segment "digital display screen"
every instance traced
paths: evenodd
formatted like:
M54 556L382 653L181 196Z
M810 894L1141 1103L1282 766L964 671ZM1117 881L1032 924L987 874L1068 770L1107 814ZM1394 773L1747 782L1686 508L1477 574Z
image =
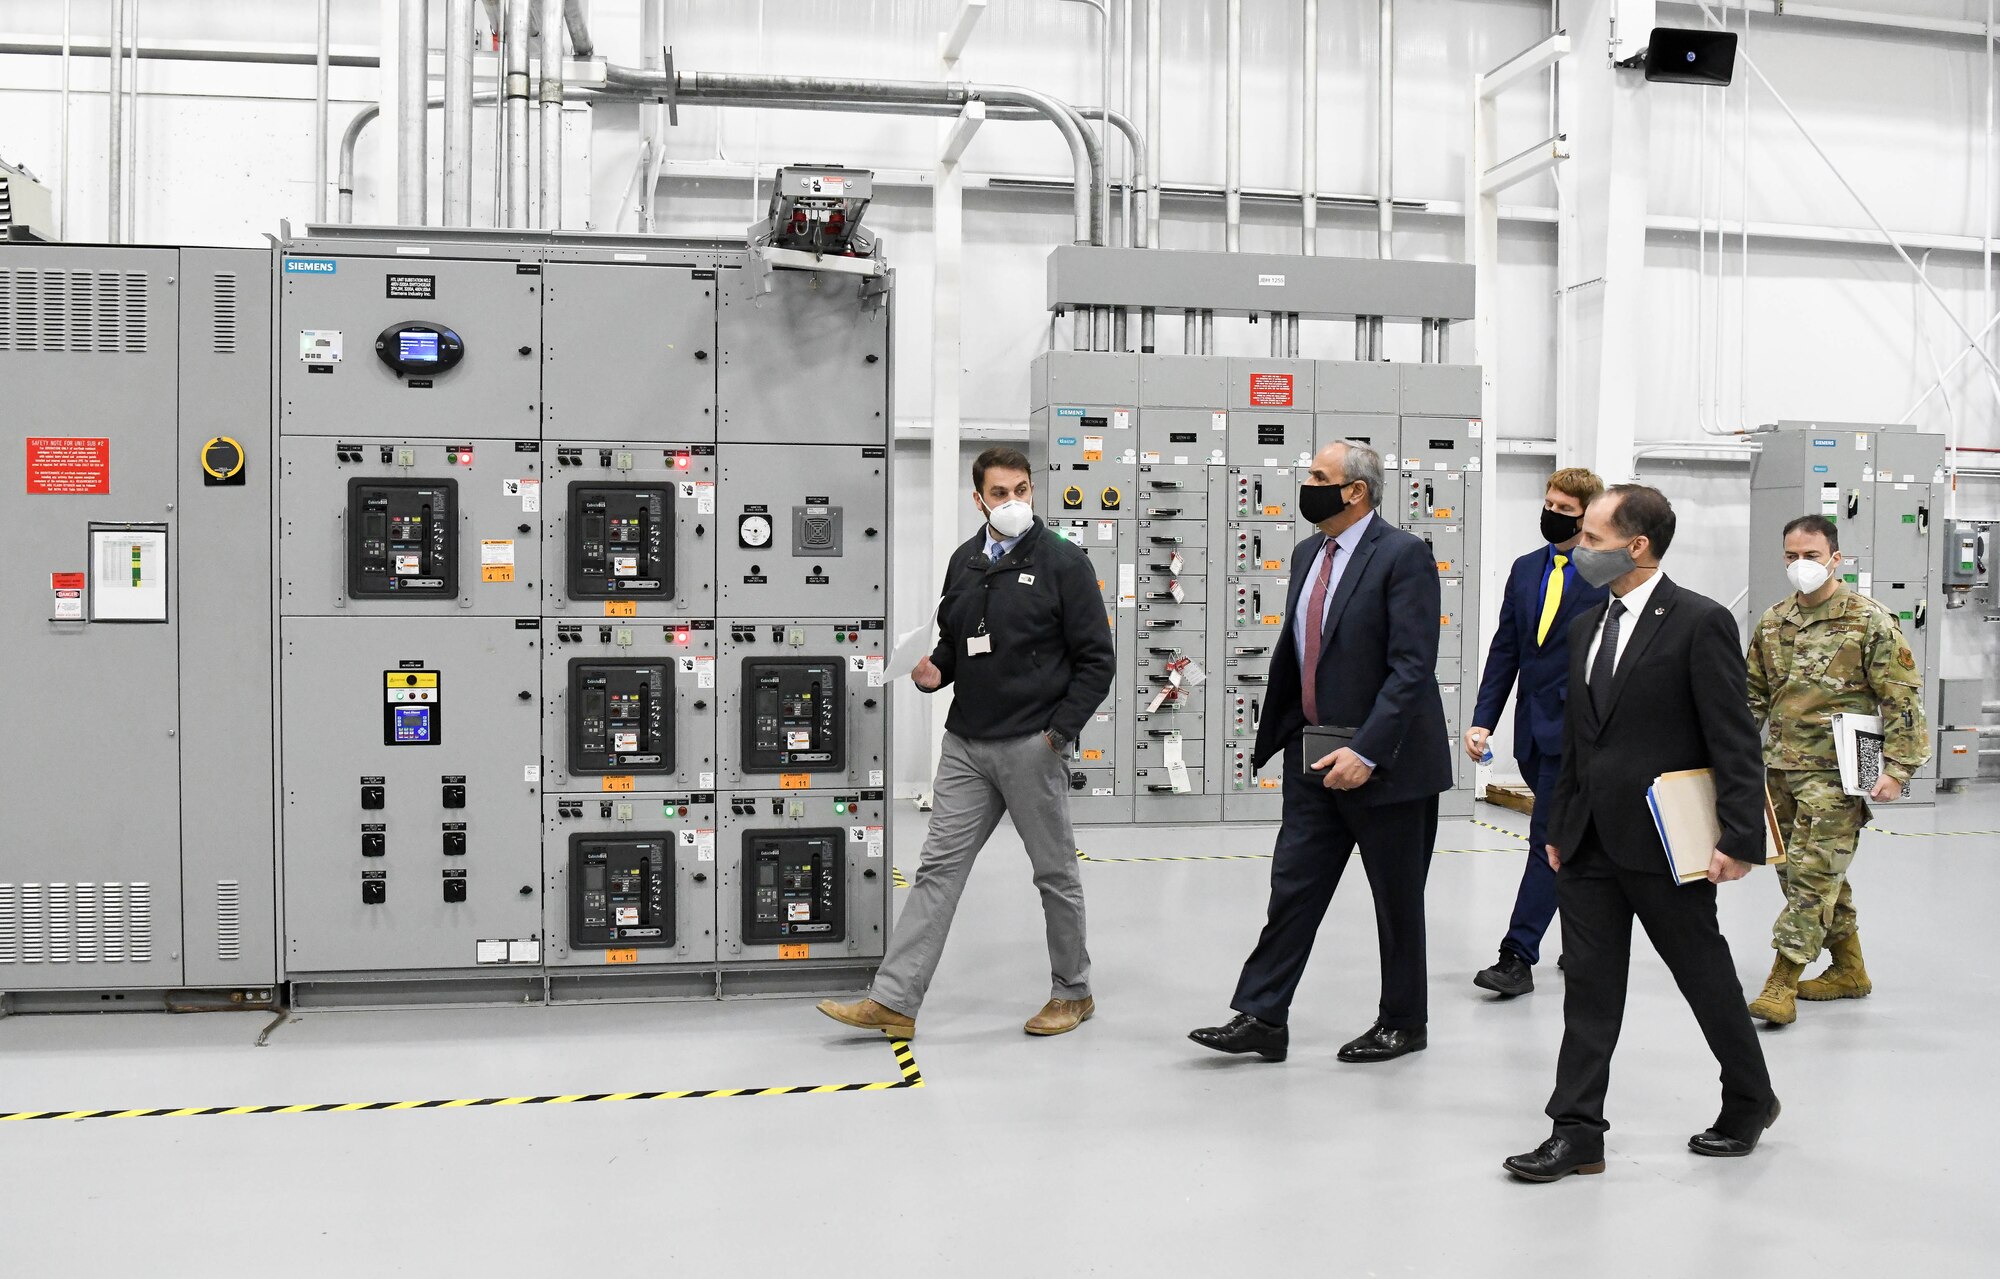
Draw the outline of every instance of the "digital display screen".
M428 706L397 706L393 710L394 741L399 744L429 744L432 740L432 708Z
M405 362L436 363L439 359L439 335L433 330L404 330L397 334L400 359Z

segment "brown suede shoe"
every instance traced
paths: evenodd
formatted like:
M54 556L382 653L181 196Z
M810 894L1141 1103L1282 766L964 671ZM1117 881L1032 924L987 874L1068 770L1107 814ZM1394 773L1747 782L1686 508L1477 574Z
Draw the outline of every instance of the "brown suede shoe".
M1052 1036L1069 1032L1094 1015L1095 1003L1093 996L1079 1000L1051 999L1042 1010L1025 1024L1024 1029L1029 1035Z
M886 1007L869 998L853 1003L841 1003L831 1000L823 1000L817 1006L818 1010L829 1017L846 1025L865 1030L879 1030L893 1038L908 1039L914 1036L914 1019Z

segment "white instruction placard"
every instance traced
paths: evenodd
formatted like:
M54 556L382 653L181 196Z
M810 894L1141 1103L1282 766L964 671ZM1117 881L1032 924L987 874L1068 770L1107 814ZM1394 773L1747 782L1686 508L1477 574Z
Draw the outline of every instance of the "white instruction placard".
M90 621L161 623L168 621L168 535L165 525L107 527L93 524L90 528Z

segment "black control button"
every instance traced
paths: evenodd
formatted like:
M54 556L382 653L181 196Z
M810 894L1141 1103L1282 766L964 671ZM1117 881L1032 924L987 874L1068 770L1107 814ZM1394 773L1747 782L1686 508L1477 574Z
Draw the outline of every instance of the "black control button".
M464 903L467 899L467 881L462 872L457 874L447 871L442 883L442 900L446 903Z
M382 810L385 806L385 785L363 785L361 789L361 807L365 810Z
M383 857L386 853L386 835L381 832L363 832L361 839L361 854L365 857Z
M447 783L442 786L442 806L449 809L463 809L466 805L466 785L455 783Z
M442 846L443 854L449 856L464 856L467 851L467 834L463 831L447 831L443 833Z
M363 904L377 905L386 903L386 876L378 872L364 876L361 887Z

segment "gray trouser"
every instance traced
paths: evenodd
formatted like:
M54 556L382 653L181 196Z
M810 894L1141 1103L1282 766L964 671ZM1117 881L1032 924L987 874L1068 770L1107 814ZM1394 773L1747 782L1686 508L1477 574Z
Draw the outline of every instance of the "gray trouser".
M932 815L920 862L871 993L876 1002L913 1018L917 1014L936 970L954 913L975 858L1005 813L1010 816L1025 845L1043 905L1052 974L1052 998L1077 1000L1089 996L1084 904L1073 833L1067 807L1068 767L1039 732L1013 739L971 740L946 732L934 785Z

